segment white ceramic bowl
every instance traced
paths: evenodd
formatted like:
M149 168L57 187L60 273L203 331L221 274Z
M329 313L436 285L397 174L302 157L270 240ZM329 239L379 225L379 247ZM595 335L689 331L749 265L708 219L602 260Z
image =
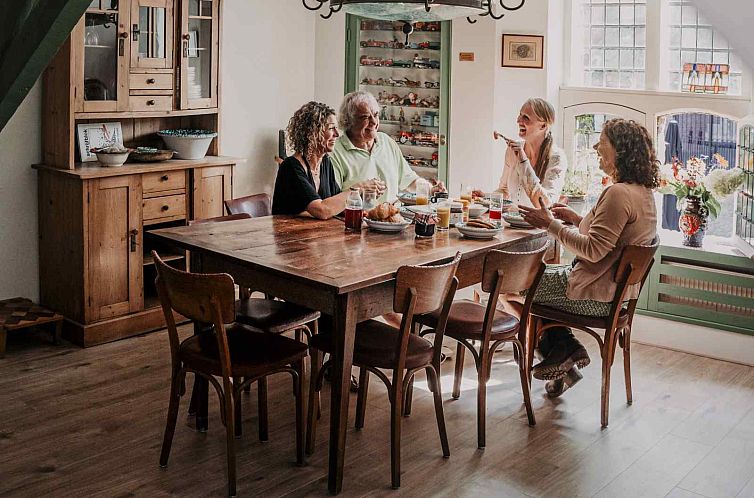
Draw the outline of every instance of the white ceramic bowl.
M503 231L503 227L493 229L481 228L476 227L468 226L464 223L457 223L455 226L461 234L468 238L485 240L494 238L498 234Z
M471 204L469 207L469 216L472 218L478 218L484 214L488 209L489 208L481 204Z
M364 220L368 226L370 230L387 233L397 233L402 231L412 223L409 221L399 223L371 220L365 217Z
M174 150L178 159L200 159L205 157L211 141L218 135L215 132L191 134L192 133L180 134L167 133L162 131L157 133L164 141L168 149Z
M127 159L131 151L130 148L124 152L110 153L112 152L95 152L98 160L102 166L109 167L115 167L122 166Z

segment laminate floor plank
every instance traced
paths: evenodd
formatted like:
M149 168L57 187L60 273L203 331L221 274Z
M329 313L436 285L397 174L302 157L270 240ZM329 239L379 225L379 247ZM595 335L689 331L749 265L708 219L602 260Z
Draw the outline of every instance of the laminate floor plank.
M443 362L441 379L451 458L442 458L431 396L423 375L417 376L412 415L402 422L402 488L390 489L389 408L385 386L372 376L364 430L354 430L355 395L351 394L343 497L450 497L665 496L672 498L731 496L754 497L754 368L641 345L633 345L634 405L626 406L620 355L614 365L609 429L599 429L599 355L591 341L584 340L595 363L584 371L584 380L558 400L543 397L543 383L535 380L531 394L538 425L527 426L517 371L509 348L496 355L488 389L487 448L476 448L476 374L468 354L460 400L451 400L453 361ZM169 378L169 348L164 332L155 333L83 350L71 345L52 346L45 331L11 335L7 354L0 365L0 496L127 497L223 496L225 492L225 442L216 395L210 394L208 433L197 433L186 413L193 377L188 376L168 469L157 466L166 416ZM239 496L325 497L328 456L329 384L325 384L315 450L303 468L294 465L294 408L290 377L282 374L269 379L269 442L258 442L256 390L243 397L243 437L236 440ZM180 327L183 338L192 332L189 326Z

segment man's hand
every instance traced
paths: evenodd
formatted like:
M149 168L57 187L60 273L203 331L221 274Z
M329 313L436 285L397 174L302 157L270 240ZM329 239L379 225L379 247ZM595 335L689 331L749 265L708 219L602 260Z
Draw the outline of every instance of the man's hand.
M430 191L430 194L434 194L438 192L446 192L446 188L443 182L435 180Z

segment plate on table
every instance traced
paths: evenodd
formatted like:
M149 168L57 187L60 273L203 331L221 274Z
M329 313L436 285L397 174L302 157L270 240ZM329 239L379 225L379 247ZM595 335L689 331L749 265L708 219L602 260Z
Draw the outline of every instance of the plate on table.
M413 192L400 192L397 197L404 205L415 205L416 203L416 194Z
M514 228L519 228L530 229L534 227L526 222L523 217L517 212L504 212L502 215L503 220L505 221Z
M498 234L502 232L504 228L502 227L492 229L469 226L465 223L456 223L455 226L462 235L467 238L485 240L492 239Z
M387 233L397 233L402 231L412 223L410 221L398 222L389 222L372 220L368 218L364 218L364 220L368 226L370 230L378 232Z

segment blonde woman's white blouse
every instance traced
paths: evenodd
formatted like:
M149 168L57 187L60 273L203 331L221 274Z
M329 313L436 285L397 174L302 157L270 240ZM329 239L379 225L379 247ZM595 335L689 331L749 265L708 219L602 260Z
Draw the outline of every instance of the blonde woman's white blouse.
M504 192L513 203L533 206L534 199L543 194L548 200L550 204L557 202L560 196L564 185L567 168L567 160L563 149L552 145L547 166L541 181L537 176L528 157L524 162L520 161L513 150L508 146L505 156L503 171L499 182L498 191Z

